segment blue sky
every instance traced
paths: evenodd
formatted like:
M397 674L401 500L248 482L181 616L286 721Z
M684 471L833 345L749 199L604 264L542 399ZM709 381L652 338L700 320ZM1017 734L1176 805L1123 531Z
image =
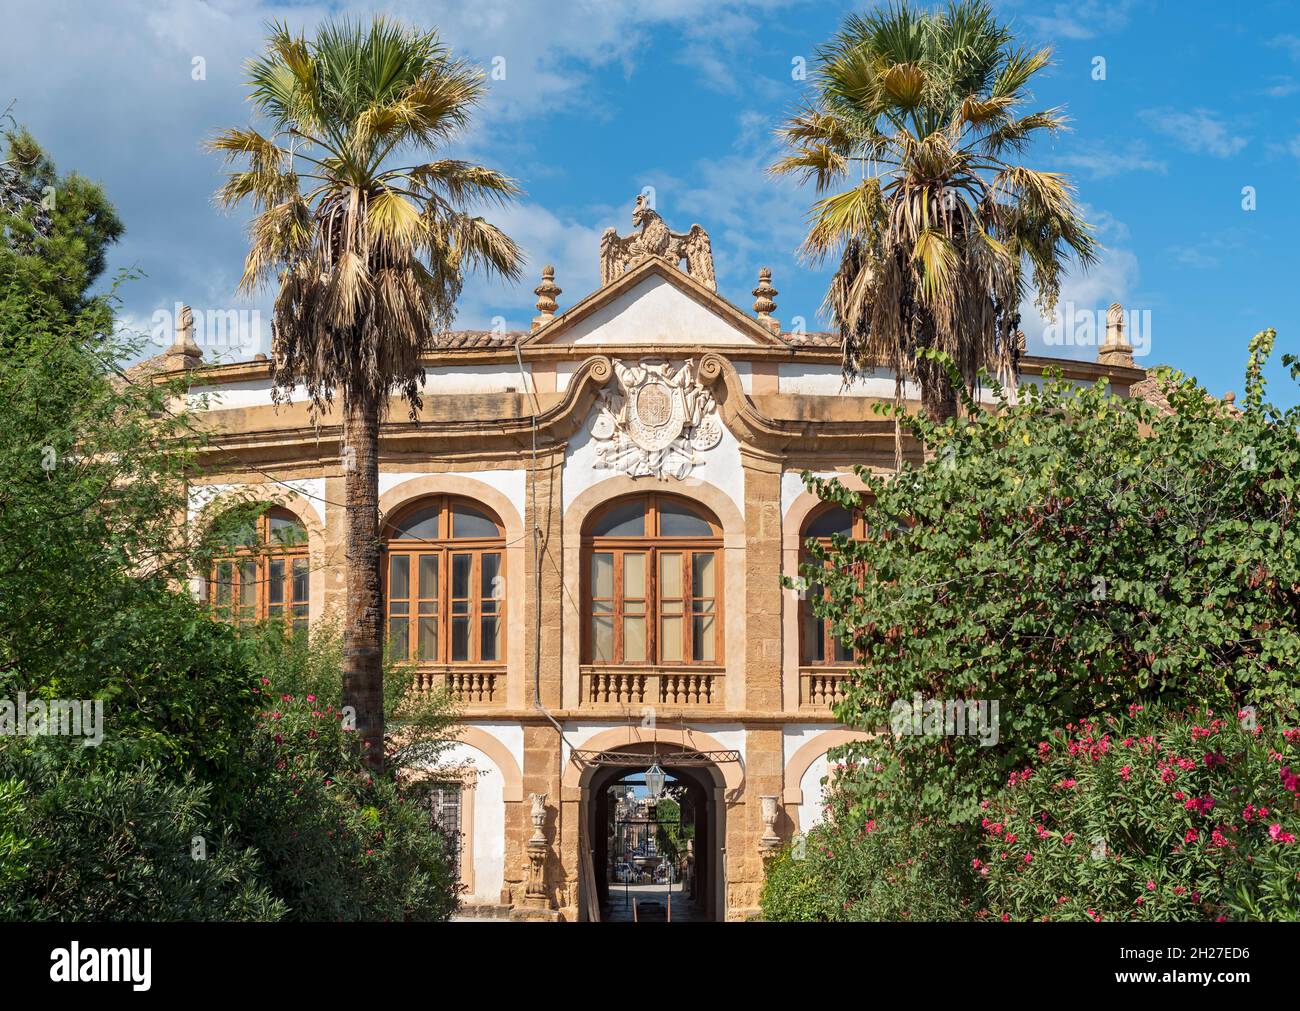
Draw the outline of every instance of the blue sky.
M514 288L471 280L462 299L458 326L527 328L540 265L555 262L564 308L598 283L598 234L611 224L627 234L632 200L644 186L653 186L659 211L677 231L698 222L711 232L721 293L748 311L759 266L773 267L779 318L815 329L829 271L800 263L795 253L812 193L763 174L776 153L771 133L806 87L791 74L857 5L791 0L659 0L648 4L515 2L356 4L257 3L250 0L123 0L113 4L52 0L8 17L0 46L0 94L59 161L104 183L128 227L110 268L135 267L148 275L123 290L125 317L147 333L157 313L185 300L199 310L262 307L261 342L209 352L228 359L267 349L270 295L246 301L233 295L243 255L242 215L223 216L210 204L221 166L199 146L216 128L247 123L241 62L261 48L264 21L277 17L307 28L329 14L383 11L411 22L439 26L454 49L505 75L492 83L478 120L450 153L504 169L528 191L521 203L491 215L528 253L525 281ZM1058 4L1009 0L996 5L1028 44L1052 46L1056 63L1036 84L1034 106L1066 105L1074 130L1029 154L1031 164L1069 172L1107 251L1090 274L1071 273L1062 296L1078 310L1101 310L1113 300L1148 317L1150 349L1141 364L1169 363L1196 375L1215 393L1241 389L1246 342L1265 325L1278 328L1278 352L1300 352L1300 200L1300 8L1285 0L1249 4L1100 0ZM1031 350L1091 359L1094 347L1044 347L1044 321L1033 315L1023 322ZM1275 360L1270 392L1280 404L1300 400ZM1255 210L1243 209L1245 187L1253 187ZM195 57L203 59L203 80L192 79Z

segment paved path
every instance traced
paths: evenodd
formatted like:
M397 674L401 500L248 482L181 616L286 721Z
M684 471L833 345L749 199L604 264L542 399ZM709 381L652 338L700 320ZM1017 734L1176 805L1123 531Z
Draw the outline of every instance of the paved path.
M669 888L668 884L626 885L611 883L609 887L609 901L604 910L604 922L632 922L632 903L634 899L640 904L647 902L657 902L666 907L669 901ZM702 917L692 901L684 893L682 883L671 885L671 909L673 922L700 921Z

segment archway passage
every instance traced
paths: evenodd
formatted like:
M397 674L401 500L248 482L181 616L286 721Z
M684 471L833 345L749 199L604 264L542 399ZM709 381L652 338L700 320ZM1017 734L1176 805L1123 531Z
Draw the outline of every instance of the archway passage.
M637 919L720 920L725 917L725 779L708 752L665 750L663 744L638 743L599 753L584 766L581 811L590 861L588 873L581 875L580 890L594 890L594 896L579 896L583 918L615 922L633 920L632 899L637 899ZM644 772L657 763L667 776L663 802L650 806Z

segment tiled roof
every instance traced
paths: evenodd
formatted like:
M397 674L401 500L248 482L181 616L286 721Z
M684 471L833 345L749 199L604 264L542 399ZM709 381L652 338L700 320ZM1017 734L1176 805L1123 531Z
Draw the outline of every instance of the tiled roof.
M439 350L455 350L486 349L511 346L528 334L523 331L451 331L436 337L435 347Z
M452 331L438 336L435 345L437 351L478 350L509 347L529 334L523 331ZM839 335L831 332L784 332L779 335L781 340L794 349L838 349L840 345Z
M795 349L803 348L814 349L838 349L841 344L839 334L828 332L782 332L779 337L785 342Z

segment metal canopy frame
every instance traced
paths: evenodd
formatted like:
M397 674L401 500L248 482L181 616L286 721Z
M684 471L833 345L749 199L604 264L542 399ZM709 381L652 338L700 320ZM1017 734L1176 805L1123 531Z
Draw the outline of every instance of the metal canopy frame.
M591 751L573 750L569 759L579 765L599 767L625 767L640 766L659 761L665 766L695 767L741 761L739 750L724 750L704 751L693 749L684 749L673 751L661 751L654 753Z

